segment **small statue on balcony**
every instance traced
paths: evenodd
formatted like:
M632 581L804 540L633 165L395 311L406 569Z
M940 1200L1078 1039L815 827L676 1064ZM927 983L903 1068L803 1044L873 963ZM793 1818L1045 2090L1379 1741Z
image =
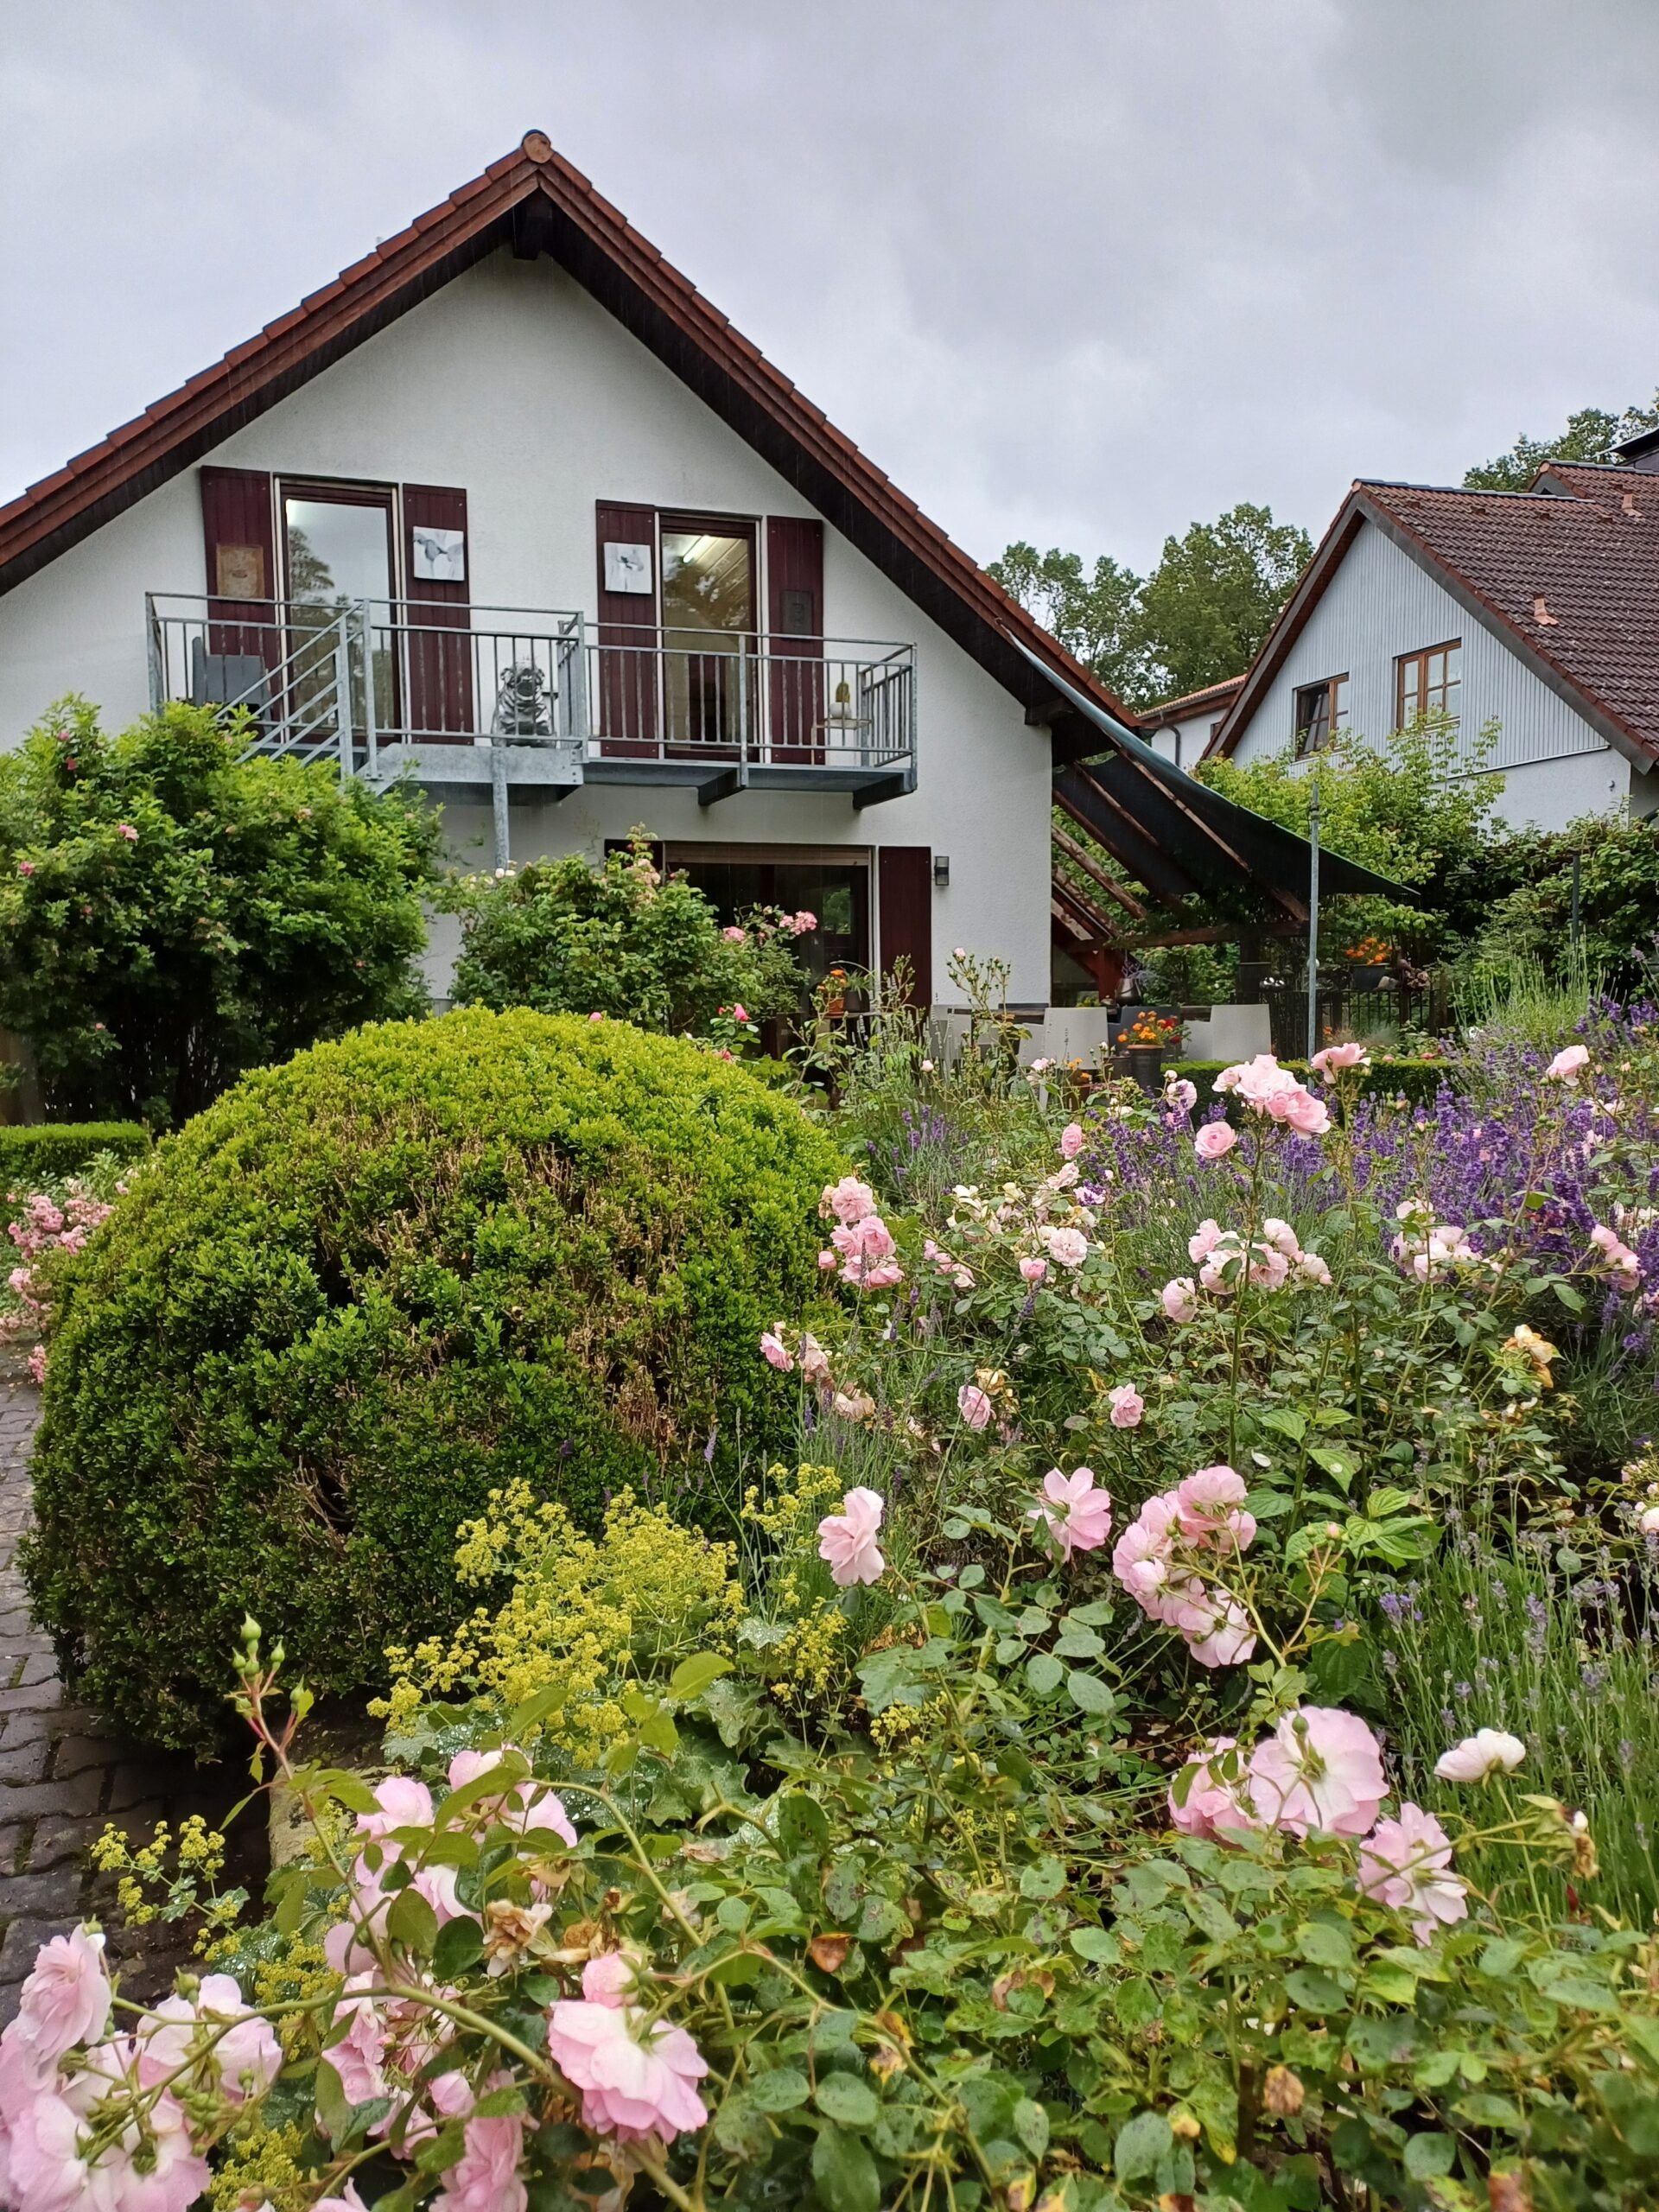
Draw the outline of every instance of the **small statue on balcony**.
M524 741L552 737L552 696L543 671L533 659L514 662L499 683L492 724L492 735Z

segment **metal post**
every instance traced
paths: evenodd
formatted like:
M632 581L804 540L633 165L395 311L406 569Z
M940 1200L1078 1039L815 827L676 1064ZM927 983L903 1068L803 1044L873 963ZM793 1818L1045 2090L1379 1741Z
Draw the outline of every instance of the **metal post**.
M491 768L495 862L498 869L510 866L510 826L505 747L499 732L493 735L491 744Z
M378 772L377 736L370 602L365 599L359 603L365 701L366 774L372 781Z
M347 613L342 613L338 620L335 651L336 718L342 783L350 780L353 767L353 719Z
M1580 924L1581 855L1577 850L1572 855L1571 874L1570 938L1572 948L1576 955L1580 944Z
M150 711L159 715L167 702L162 655L162 632L153 594L145 593Z
M1318 988L1319 892L1319 873L1320 810L1319 774L1315 770L1311 791L1309 827L1310 872L1308 917L1306 1055L1310 1062L1318 1048Z

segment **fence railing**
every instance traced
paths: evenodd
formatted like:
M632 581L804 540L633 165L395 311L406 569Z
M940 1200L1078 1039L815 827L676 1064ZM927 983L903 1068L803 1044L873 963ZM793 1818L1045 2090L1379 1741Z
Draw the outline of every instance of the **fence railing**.
M594 637L579 613L406 601L237 601L151 593L145 597L152 705L179 699L248 712L256 749L273 753L339 752L344 767L373 770L385 745L579 745L588 761L734 764L741 775L752 768L905 772L913 760L916 728L916 659L912 645L607 626Z

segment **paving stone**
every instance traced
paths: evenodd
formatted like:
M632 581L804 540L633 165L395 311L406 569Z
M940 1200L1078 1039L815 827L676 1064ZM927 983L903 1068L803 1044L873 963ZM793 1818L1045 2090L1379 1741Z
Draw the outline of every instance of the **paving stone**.
M64 1690L60 1681L51 1679L16 1687L0 1688L0 1713L52 1709L64 1701Z
M72 1923L79 1914L84 1877L80 1865L72 1859L54 1868L10 1877L3 1884L4 1909L9 1913L29 1916L60 1916Z
M17 1981L31 1972L39 1948L54 1936L65 1933L77 1924L79 1912L73 1906L66 1913L48 1916L36 1914L21 1916L7 1925L3 1942L0 1942L0 1980Z
M101 1771L89 1770L62 1782L46 1781L0 1789L0 1822L48 1814L90 1815L99 1811L104 1780ZM0 1911L3 1911L3 1898L0 1897Z
M101 1815L72 1816L54 1812L41 1816L35 1822L28 1852L22 1863L31 1872L47 1870L68 1859L78 1859L103 1831L105 1824ZM0 1884L0 1903L3 1903L3 1884Z
M51 1772L54 1779L66 1779L92 1767L102 1770L114 1766L131 1748L121 1738L109 1736L70 1735L57 1735L51 1759ZM0 1734L0 1763L10 1747L11 1739L10 1732ZM49 1728L44 1732L50 1737L53 1732ZM35 1716L18 1716L33 1719Z
M39 1736L12 1745L0 1745L0 1816L3 1816L5 1807L5 1785L35 1783L42 1779L47 1772L53 1746L47 1736Z

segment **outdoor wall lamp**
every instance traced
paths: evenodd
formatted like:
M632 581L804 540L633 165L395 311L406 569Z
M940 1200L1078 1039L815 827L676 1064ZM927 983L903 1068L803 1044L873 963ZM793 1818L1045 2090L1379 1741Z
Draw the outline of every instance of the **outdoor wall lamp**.
M935 853L932 861L932 878L935 889L943 889L949 887L950 874L950 861L948 855Z

